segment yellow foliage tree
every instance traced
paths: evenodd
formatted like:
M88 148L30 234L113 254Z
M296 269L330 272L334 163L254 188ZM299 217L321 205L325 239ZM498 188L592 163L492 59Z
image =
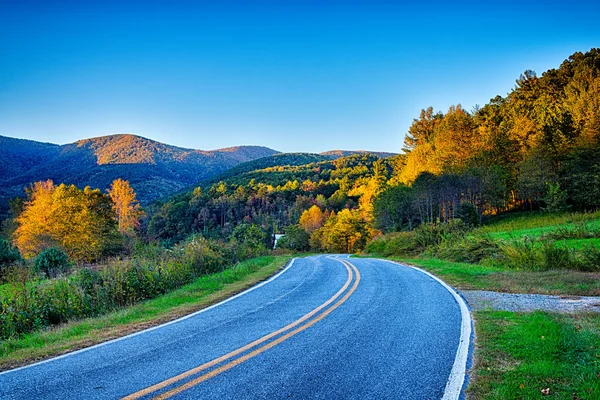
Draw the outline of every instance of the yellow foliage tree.
M400 181L405 184L412 184L419 174L423 172L429 172L437 175L441 172L441 168L435 163L435 153L432 145L428 143L424 143L413 150L407 155L406 161L406 165L402 170L400 176Z
M72 185L68 186L64 184L56 186L50 181L34 183L28 192L28 199L21 214L17 218L18 226L14 234L14 242L24 256L28 258L33 257L43 250L52 247L59 247L64 249L71 258L77 261L91 261L121 246L121 238L116 229L115 218L110 198L97 189L92 190L87 186L83 191Z
M129 182L121 179L116 179L112 184L108 191L110 197L113 203L113 209L117 218L119 232L125 234L133 234L135 229L139 228L140 220L144 213L136 197L136 193L130 185Z
M327 220L323 227L315 231L311 237L311 245L315 248L319 248L330 252L347 253L357 252L363 249L370 238L370 231L367 223L357 210L342 209L338 214L332 214Z
M436 127L433 142L437 164L443 171L464 167L466 161L477 153L481 148L480 138L472 117L459 105L450 107L449 111L444 115L443 119Z
M55 190L55 186L51 180L34 183L27 191L28 199L21 214L16 218L17 228L14 233L14 245L17 246L21 254L25 257L32 257L44 249L57 245L56 241L53 237L52 228L54 209L52 195Z
M325 216L319 207L314 205L309 209L304 211L301 216L299 222L305 231L309 234L322 227L325 222Z

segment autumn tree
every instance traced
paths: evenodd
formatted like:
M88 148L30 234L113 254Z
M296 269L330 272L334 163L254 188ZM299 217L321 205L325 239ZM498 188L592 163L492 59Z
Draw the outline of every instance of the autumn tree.
M16 217L17 227L14 233L14 242L23 256L29 258L34 256L44 249L49 248L58 244L53 234L54 205L52 195L56 189L54 183L50 180L33 183L26 191L28 199L24 204L22 212Z
M113 203L113 207L118 223L118 229L120 233L132 235L135 230L139 228L140 224L140 219L144 214L138 201L135 193L129 182L121 179L116 179L112 184L108 191L110 197ZM193 192L196 196L196 191ZM201 191L197 194L200 195Z
M358 210L343 209L339 213L330 215L325 223L323 227L313 232L310 241L312 249L324 250L329 252L344 253L352 253L360 251L364 248L371 235L368 225Z
M300 218L299 224L303 227L305 231L309 234L322 227L325 222L325 217L323 213L319 207L314 204L311 208L303 212Z
M417 147L409 153L406 158L406 164L401 171L399 178L400 182L407 184L412 184L420 174L425 173L437 174L441 173L441 169L436 160L435 150L431 143L427 142Z
M18 226L14 234L14 242L24 257L30 258L51 247L63 248L71 258L77 261L91 261L120 249L122 241L117 229L111 200L109 196L105 195L98 189L91 189L87 186L83 191L72 185L62 184L56 187L52 181L34 183L28 191L28 199L25 203L22 213L16 218Z
M471 115L467 112L459 105L455 106L451 106L441 121L436 127L433 142L437 163L441 170L454 170L463 167L468 159L477 153L481 146L480 139Z
M443 115L440 113L434 113L433 108L431 107L422 110L418 119L414 119L409 131L406 135L404 141L404 151L409 152L417 147L429 142L433 141L434 131L438 123L443 119Z

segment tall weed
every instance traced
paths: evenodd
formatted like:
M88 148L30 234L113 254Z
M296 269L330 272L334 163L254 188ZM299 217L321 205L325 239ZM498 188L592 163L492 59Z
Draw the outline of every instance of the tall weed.
M412 232L396 232L380 236L368 243L365 251L371 254L375 254L383 256L405 256L414 255L422 249L415 244L415 233L411 231Z
M70 275L53 279L33 281L27 274L9 274L9 281L0 292L0 340L5 339L41 328L81 318L99 315L114 309L158 296L185 285L200 276L222 271L239 261L255 256L264 250L242 246L236 251L227 243L211 241L200 237L193 237L171 251L152 246L134 249L132 258L108 260L105 265L94 268L83 268Z
M501 242L500 247L501 252L500 257L501 262L506 266L517 269L540 270L544 269L545 265L539 253L536 248L536 241L534 237L525 236L522 238L513 239L506 242Z
M593 223L584 221L576 223L571 227L567 226L563 226L559 227L544 235L543 234L543 238L554 239L552 240L575 239L579 239L600 238L600 225Z
M433 252L434 256L456 262L472 263L473 264L478 263L485 259L496 259L500 251L500 246L496 240L488 234L475 234L477 235L468 236L458 240L444 240Z
M565 246L557 246L554 241L543 240L541 250L544 263L544 269L580 269L580 264L576 256L576 253L574 249L563 247Z
M597 247L592 245L587 245L581 252L581 259L579 265L579 269L583 271L588 271L593 272L600 271L600 251Z
M469 231L469 227L460 220L453 220L448 223L440 224L420 224L414 231L414 239L416 248L422 250L439 245L441 243L446 240L454 240L458 238L463 238L465 234Z

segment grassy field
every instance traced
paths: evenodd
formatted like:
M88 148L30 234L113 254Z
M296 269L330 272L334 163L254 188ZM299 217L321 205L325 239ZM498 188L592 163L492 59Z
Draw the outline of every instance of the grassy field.
M569 315L537 312L533 313L487 312L474 312L477 339L475 361L467 394L470 399L531 399L544 398L569 400L576 399L600 399L600 315L596 314Z
M504 217L480 228L477 231L484 233L488 233L493 237L499 239L508 239L525 236L539 237L559 228L563 228L572 229L581 224L587 224L590 226L600 226L600 212L588 213L572 213L550 214L536 212L534 213L521 213Z
M290 256L267 256L243 262L222 272L202 277L192 283L165 295L130 307L95 318L90 318L25 335L19 338L6 340L0 343L0 370L4 370L99 343L169 321L214 304L270 277L286 264Z

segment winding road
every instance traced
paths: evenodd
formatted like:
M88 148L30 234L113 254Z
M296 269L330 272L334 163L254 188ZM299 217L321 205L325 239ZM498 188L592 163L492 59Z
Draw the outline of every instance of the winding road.
M0 399L151 399L428 399L454 399L462 397L472 322L463 300L442 282L422 271L383 260L348 258L344 256L314 256L294 260L276 276L226 301L165 325L53 359L0 374Z

